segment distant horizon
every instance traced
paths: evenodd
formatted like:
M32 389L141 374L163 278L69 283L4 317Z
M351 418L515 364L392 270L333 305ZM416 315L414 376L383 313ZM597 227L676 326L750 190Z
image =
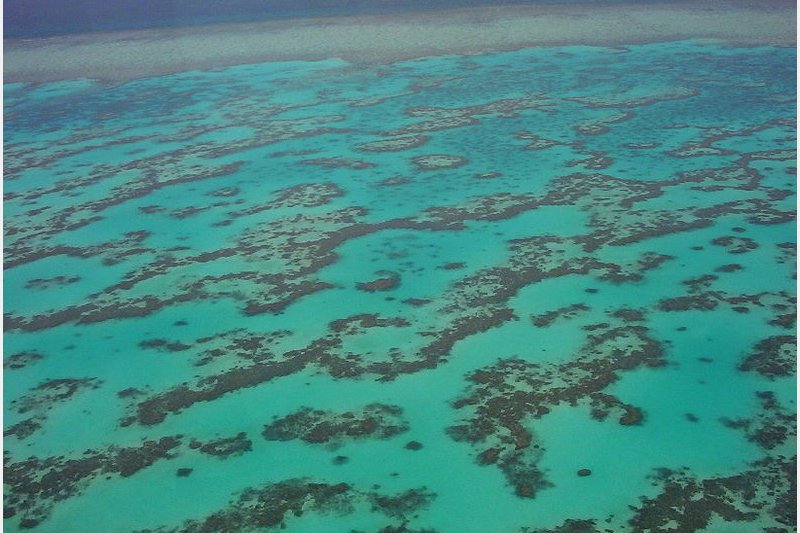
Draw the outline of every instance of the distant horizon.
M340 16L389 14L463 7L474 7L496 5L618 4L632 0L504 0L497 2L489 0L335 0L234 0L221 4L215 0L180 0L174 1L142 0L7 0L4 3L4 39L18 39L41 38L101 32L196 26L210 24L295 19ZM664 0L633 0L637 3L661 2ZM674 0L682 3L688 0Z

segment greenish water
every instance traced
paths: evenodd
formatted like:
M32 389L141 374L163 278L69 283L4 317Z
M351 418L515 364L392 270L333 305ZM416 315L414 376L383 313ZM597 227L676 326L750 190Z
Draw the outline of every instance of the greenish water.
M433 58L358 68L340 61L269 63L151 78L113 85L85 81L5 85L5 439L5 528L9 531L238 531L279 529L302 532L729 531L795 531L795 421L795 50L786 47L731 48L715 42L682 41L621 48L567 47Z

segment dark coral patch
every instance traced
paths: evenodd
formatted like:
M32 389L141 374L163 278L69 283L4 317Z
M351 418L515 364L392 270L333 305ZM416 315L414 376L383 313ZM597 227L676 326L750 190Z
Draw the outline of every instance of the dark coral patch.
M382 276L371 281L367 282L360 282L355 285L360 290L367 292L372 292L393 290L399 286L400 282L400 276L397 272L382 271L377 273Z
M202 298L231 297L244 300L244 312L249 315L268 312L278 313L297 299L332 286L315 279L312 273L336 260L334 249L344 241L381 230L394 229L460 230L466 220L500 220L540 206L573 206L590 211L590 233L562 240L561 246L565 248L578 244L588 255L570 260L550 276L596 271L601 278L617 283L640 280L645 270L657 267L669 257L656 254L630 269L598 260L589 254L603 246L619 246L649 238L708 226L718 217L733 213L744 215L753 224L771 224L793 219L794 213L781 210L771 202L757 198L744 204L723 203L712 206L690 206L669 210L630 209L635 203L666 194L676 185L691 184L695 187L716 187L723 183L751 191L759 184L759 174L743 166L726 168L681 173L677 180L634 182L597 174L574 174L554 179L546 195L499 193L471 201L462 206L430 208L416 217L389 220L373 224L357 222L366 211L356 208L344 209L323 215L307 213L267 223L248 230L238 237L236 246L181 259L169 258L160 259L127 275L125 280L84 304L28 317L6 314L6 328L36 331L72 321L88 323L117 318L148 315L167 306ZM127 291L144 281L164 275L171 270L211 261L228 260L236 256L251 264L280 258L285 261L281 273L236 272L219 279L190 280L169 298L157 293L131 297ZM48 254L64 253L88 256L104 253L112 261L120 260L120 255L140 252L139 242L147 237L146 233L135 232L116 243L105 243L90 250L49 250ZM542 278L536 272L511 265L520 287ZM297 239L298 235L316 234L314 227L335 227L314 239ZM264 250L271 250L266 258Z
M117 396L120 398L129 398L138 396L144 394L144 392L138 389L133 387L128 388L124 389L117 392Z
M154 425L162 422L168 414L177 412L196 403L212 401L230 392L259 385L281 377L293 374L313 365L337 377L354 377L369 372L387 380L401 372L412 372L424 366L425 361L406 360L404 354L395 350L390 350L389 361L366 362L352 354L339 352L346 337L363 334L371 328L396 327L410 327L408 320L400 317L383 317L373 314L361 314L333 321L326 336L314 340L304 347L279 354L270 350L269 339L282 335L281 331L270 335L244 335L239 331L208 339L228 341L225 350L215 353L220 348L212 347L208 353L209 357L221 357L227 353L249 360L250 364L233 364L226 369L191 382L183 383L152 395L134 405L135 413L122 421L123 426L137 422L144 425Z
M377 511L385 515L399 519L407 517L420 509L424 509L433 498L433 494L423 489L412 489L395 495L387 495L376 493L370 493L369 498L373 511Z
M689 294L666 299L659 301L658 308L663 311L674 312L693 310L702 311L711 311L722 306L741 312L745 310L766 309L772 312L774 317L768 323L788 329L793 328L796 321L796 297L784 291L776 292L764 292L752 294L730 294L720 290L710 290L709 283L716 277L704 277L688 280L686 284L690 287Z
M554 528L548 529L539 529L523 528L521 533L608 533L612 530L606 529L599 529L596 525L596 520L588 520L566 519L562 524Z
M722 237L716 238L711 241L712 244L726 248L728 253L733 254L744 254L758 248L758 243L752 239L744 237L726 236Z
M225 508L217 511L205 518L187 521L181 527L173 529L159 528L159 533L191 533L263 530L269 528L285 528L287 517L297 521L307 512L344 515L355 512L356 506L368 505L371 511L392 520L390 527L397 531L404 531L405 524L417 513L425 509L436 496L424 489L412 489L396 495L388 495L370 491L361 491L346 483L331 484L300 479L291 479L257 488L246 489Z
M759 342L754 348L752 353L738 366L741 371L754 371L770 379L795 375L797 363L797 346L795 336L780 335L767 338Z
M408 184L412 181L410 178L402 176L394 176L392 177L386 178L378 182L377 181L377 185L382 186L396 186Z
M519 359L505 359L468 375L470 385L465 394L452 404L456 409L463 412L463 422L448 428L448 433L454 440L468 442L475 448L477 462L482 465L495 464L501 469L519 497L534 498L537 491L548 487L549 483L537 466L544 449L537 443L530 427L536 419L547 416L553 407L563 403L588 403L594 418L604 421L612 412L620 425L636 425L642 423L643 415L640 409L601 391L617 380L618 371L633 369L661 359L663 354L660 345L650 337L645 326L604 323L594 329L583 346L570 362L558 364L539 364ZM609 315L617 321L622 319Z
M315 444L328 443L339 445L348 440L369 438L386 439L407 431L409 426L402 416L402 409L396 406L376 403L366 406L354 412L350 411L342 413L305 408L282 418L264 427L263 436L268 440L284 441L296 439Z
M734 264L727 264L719 267L715 269L715 272L725 273L729 273L738 271L744 268L741 264L732 263Z
M427 171L449 169L457 168L465 165L469 162L466 157L446 154L429 154L412 158L412 162L421 170Z
M375 164L367 161L337 157L326 157L322 158L308 159L300 161L302 164L319 166L330 169L335 168L345 168L357 170L372 168L376 166Z
M230 186L215 189L215 190L208 193L207 192L208 196L217 197L221 197L226 198L236 196L241 192L239 188L240 187Z
M410 325L409 321L401 317L397 317L385 318L375 314L368 314L364 314L354 315L349 317L332 321L329 325L330 330L338 334L356 334L370 328L393 327L406 327Z
M26 439L37 431L42 427L41 421L44 420L40 417L33 417L21 421L15 424L9 426L4 429L3 434L4 437L11 436L15 436L17 439L22 440Z
M498 100L482 104L463 107L443 107L419 106L406 109L405 113L411 117L424 119L409 125L387 132L386 135L396 135L413 134L464 127L478 122L478 117L484 115L496 115L504 117L514 117L522 110L536 110L547 111L552 104L545 95L538 94L523 97Z
M330 203L335 199L345 195L345 191L335 184L328 182L305 183L289 187L276 191L271 199L257 203L249 207L228 213L231 219L249 216L266 211L291 208L307 208L323 206Z
M596 151L588 152L588 157L581 159L571 160L566 163L566 166L571 167L579 166L588 170L601 170L610 166L614 163L614 159L602 152Z
M599 392L590 394L591 417L596 420L604 421L613 413L619 424L627 426L643 424L644 416L641 410L635 406L623 402L611 395Z
M171 352L177 352L189 349L191 346L178 341L170 341L163 339L148 339L140 342L139 346L143 348L156 349Z
M231 456L237 456L252 450L252 441L248 439L245 433L242 432L233 437L225 438L209 441L205 443L200 443L196 441L191 442L189 447L197 448L201 452L205 454L221 458L227 458Z
M518 139L528 141L528 144L523 147L527 150L545 150L557 146L569 146L578 147L573 143L566 143L564 142L546 138L532 133L528 131L523 130L521 131L515 132L514 136Z
M634 516L627 523L635 532L672 530L685 531L702 531L717 517L727 522L745 523L755 521L761 515L766 515L779 526L795 527L796 521L796 458L791 459L767 457L752 464L749 470L732 476L703 479L697 479L685 471L662 470L655 479L662 485L661 493L651 498L643 497L640 505L634 509Z
M589 120L575 124L573 128L575 132L581 135L587 135L591 136L604 134L610 131L609 125L624 122L630 119L635 115L632 112L626 111L624 112L620 112L604 118Z
M796 413L790 412L781 405L772 391L762 391L757 393L760 404L760 409L756 414L749 418L733 420L726 418L721 419L722 423L730 428L742 430L749 441L754 443L766 450L772 450L787 443L796 441L797 432L796 419Z
M47 411L56 404L68 400L83 389L95 389L99 387L101 382L94 378L55 378L44 381L20 398L11 402L12 407L20 414L32 411Z
M15 370L24 368L37 362L43 359L44 355L34 351L25 351L23 352L19 352L4 358L3 367L6 370Z
M100 477L114 474L123 477L129 477L160 460L176 457L174 451L180 444L180 439L176 437L164 437L158 440L145 441L140 446L124 448L113 446L102 451L88 450L78 457L68 457L60 456L43 458L31 457L14 463L6 451L4 458L4 480L7 490L4 494L4 507L14 507L21 516L20 527L27 528L22 522L40 522L48 517L54 505L80 493L91 483Z
M430 140L430 136L420 135L414 135L412 136L400 136L363 143L357 146L357 150L367 152L391 152L407 150L421 146L425 144Z
M577 316L581 312L589 311L589 307L581 303L573 304L563 307L531 317L534 326L539 327L544 327L548 326L559 318L571 319Z
M79 282L81 280L80 276L62 276L64 275L47 278L34 278L25 283L25 288L37 290L46 290L54 288L61 287Z
M640 322L645 319L645 313L641 310L625 308L614 311L612 314L613 317L618 318L622 320L627 323Z

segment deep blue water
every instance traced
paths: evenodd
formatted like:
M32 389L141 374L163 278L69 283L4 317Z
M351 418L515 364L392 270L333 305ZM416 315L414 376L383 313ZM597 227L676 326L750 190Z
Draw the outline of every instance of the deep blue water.
M431 11L448 8L500 4L624 3L624 0L508 0L501 2L489 0L229 0L222 2L214 0L5 0L4 5L4 38L28 38L115 30L189 26L202 24L364 14L396 13L410 11Z

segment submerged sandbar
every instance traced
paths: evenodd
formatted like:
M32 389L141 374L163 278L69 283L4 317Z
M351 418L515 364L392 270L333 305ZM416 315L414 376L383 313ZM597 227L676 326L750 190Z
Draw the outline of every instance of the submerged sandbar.
M348 16L112 32L34 39L5 40L5 82L39 82L84 78L118 81L190 70L215 68L263 61L341 59L355 63L380 63L433 55L476 53L546 45L598 45L609 46L684 39L722 39L738 45L794 45L796 41L796 3L780 0L763 3L745 0L691 0L684 2L631 2L609 5L586 4L499 6L374 16Z

